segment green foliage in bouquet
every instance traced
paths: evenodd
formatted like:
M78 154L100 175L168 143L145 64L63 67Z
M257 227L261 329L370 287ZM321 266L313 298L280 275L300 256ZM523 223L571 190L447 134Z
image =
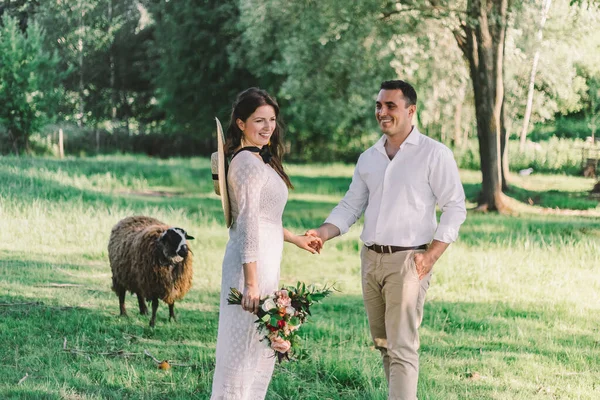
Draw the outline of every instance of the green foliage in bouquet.
M314 303L319 302L336 290L332 285L319 289L314 285L308 285L299 281L296 286L287 286L259 300L258 318L255 322L259 331L265 334L264 338L268 341L269 346L274 350L279 362L285 358L289 360L291 355L297 358L306 358L306 351L301 348L300 339L296 332L311 314L310 308ZM228 299L228 305L241 305L243 295L237 288L230 288Z

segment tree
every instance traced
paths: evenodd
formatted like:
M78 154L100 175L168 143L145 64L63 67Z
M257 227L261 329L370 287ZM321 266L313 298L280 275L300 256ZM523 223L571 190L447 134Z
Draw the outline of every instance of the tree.
M532 98L530 123L545 124L550 128L556 119L571 114L576 118L585 109L587 85L586 80L599 74L595 72L599 63L600 36L596 35L596 25L600 14L596 8L578 7L571 6L568 0L554 0L548 15L544 30L544 40L540 43L536 37L539 29L540 1L526 2L513 6L507 36L505 66L505 108L507 121L515 126L524 121L528 98ZM536 51L540 52L537 72L535 77L533 97L528 92L531 75L531 57ZM518 133L513 128L513 136Z
M4 0L0 5L0 18L6 14L18 19L19 27L22 32L26 32L29 21L35 12L36 9L39 5L40 0Z
M408 6L393 1L383 15L396 15L411 10L419 10L425 18L439 19L450 26L457 43L469 67L475 102L475 108L482 176L482 189L478 202L478 209L489 211L508 211L502 190L503 182L502 156L505 144L503 107L504 95L504 59L506 32L508 24L509 0L467 0L464 10L449 6L454 3L441 0L429 0L429 3L409 2ZM451 26L452 19L458 19L458 26Z
M520 152L524 152L529 122L532 110L534 90L535 78L537 72L537 68L540 55L539 46L535 51L532 62L531 74L529 80L527 102L526 109L523 121L523 125L520 137L520 146L519 148ZM538 31L536 37L538 44L538 46L541 45L543 34L543 30L551 4L551 0L544 0L542 7Z
M452 30L455 38L469 66L471 81L473 86L482 177L482 189L478 202L478 209L505 211L506 207L503 197L502 188L502 156L503 118L502 110L504 98L504 56L506 32L508 19L508 0L467 0L466 12L461 19L459 28ZM434 7L439 6L436 0L431 2Z
M379 76L392 74L390 52L376 56L376 52L384 46L371 24L364 23L373 13L373 3L365 2L344 3L340 2L313 2L307 1L291 2L275 0L263 3L259 8L247 5L241 9L241 26L244 34L238 56L259 79L260 85L272 91L281 103L292 149L291 154L298 159L317 161L336 159L355 162L359 151L365 147L361 140L366 130L375 131L373 112L373 89L380 83ZM270 24L259 23L266 19ZM301 20L295 17L302 14ZM379 62L383 58L388 62Z
M35 23L29 23L25 33L20 31L17 19L4 15L1 20L0 33L0 123L7 131L15 154L29 151L29 139L32 133L39 131L52 117L52 111L56 98L58 77L56 71L58 60L56 55L46 52L43 48L44 37L41 28Z
M468 71L450 32L430 21L420 19L418 13L404 13L388 19L382 12L384 5L378 0L347 3L335 1L271 1L242 3L240 20L242 41L235 54L258 79L260 85L271 89L282 105L293 157L308 161L328 161L333 159L354 162L362 151L380 135L373 116L375 94L381 81L401 77L415 85L419 91L418 124L434 137L449 141L452 123L463 128L468 119L463 117L459 104L469 108L468 100L454 94L469 81Z
M240 31L237 24L239 16L237 1L231 0L212 0L200 2L193 0L179 0L167 2L157 2L149 8L155 20L155 51L153 56L157 73L153 80L159 105L166 115L169 130L202 136L208 140L213 140L213 121L215 116L223 117L229 115L232 100L239 91L246 87L256 85L255 80L244 66L232 62L232 50L239 46Z
M595 144L596 140L596 133L600 125L600 78L596 77L588 80L588 104L590 104L586 108L584 113L587 124L590 130L592 144Z
M369 99L381 78L397 75L410 76L411 64L417 64L415 78L422 74L421 82L432 89L425 99L436 98L443 87L436 78L428 76L427 62L417 57L427 35L417 35L425 31L425 19L438 20L450 27L467 63L473 85L482 174L482 192L479 203L483 210L505 210L502 194L501 146L503 91L503 67L504 45L508 16L508 0L468 1L464 11L451 9L448 2L382 2L376 1L353 3L351 7L333 2L285 2L274 0L266 6L254 8L254 27L262 17L278 23L283 27L275 41L282 55L276 69L288 73L283 85L284 97L295 99L295 104L318 104L322 107L295 106L294 111L307 124L303 127L317 136L310 142L323 143L330 135L342 137L346 143L354 137L352 129L365 129L364 123L354 123L370 115ZM451 86L449 92L458 92L461 82L456 79L455 87ZM433 122L440 119L434 113L428 117ZM438 36L432 38L429 46L433 48ZM293 15L304 15L296 24ZM434 67L435 61L444 62L439 55L430 65ZM437 54L449 51L439 47ZM456 18L460 25L451 25ZM425 120L424 115L419 115L420 120Z

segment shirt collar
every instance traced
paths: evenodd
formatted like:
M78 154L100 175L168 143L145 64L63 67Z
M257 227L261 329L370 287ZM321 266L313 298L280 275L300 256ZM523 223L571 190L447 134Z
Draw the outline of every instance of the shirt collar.
M382 154L386 154L385 148L386 138L386 134L382 135L380 139L375 143L373 147L378 151L384 153Z
M409 135L406 139L402 145L403 146L404 144L419 145L422 134L421 134L416 126L413 127ZM374 144L374 148L380 152L381 152L387 156L385 149L385 145L387 138L384 133L381 138Z
M406 143L413 145L417 145L420 143L420 139L422 135L416 126L413 126L413 128L411 132L403 144Z

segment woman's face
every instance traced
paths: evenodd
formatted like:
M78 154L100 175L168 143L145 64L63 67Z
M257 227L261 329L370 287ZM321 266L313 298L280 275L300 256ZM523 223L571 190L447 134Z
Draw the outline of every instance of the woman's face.
M269 143L270 138L274 131L276 126L276 116L274 108L269 105L264 105L259 107L250 115L245 122L238 118L236 122L243 133L244 146L255 146L261 148Z

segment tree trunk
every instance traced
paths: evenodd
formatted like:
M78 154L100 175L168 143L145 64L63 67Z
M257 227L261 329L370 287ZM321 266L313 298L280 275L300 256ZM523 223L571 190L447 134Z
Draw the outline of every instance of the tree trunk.
M100 131L98 127L98 126L97 122L94 127L96 144L96 154L100 154Z
M453 139L455 147L461 147L462 143L462 137L463 133L461 125L462 125L462 111L465 95L465 86L461 85L459 89L458 94L456 97L456 100L454 116L454 137Z
M109 50L110 76L111 103L111 119L113 123L113 127L116 126L118 96L116 86L116 73L114 51L114 43L115 39L113 38L111 46ZM113 0L108 0L108 18L109 26L112 26L113 12Z
M462 146L460 147L464 148L467 147L467 146L469 139L470 136L475 136L469 133L474 132L475 128L472 124L472 121L469 121L469 125L466 127L465 128L463 132L463 139Z
M505 115L505 103L503 98L501 109L500 120L500 140L501 144L500 146L501 168L501 188L503 192L509 191L509 181L510 177L509 162L509 151L508 149L509 137L511 129L507 129L507 125ZM502 48L502 58L504 58L506 41L503 39ZM501 72L502 82L504 78L504 70L502 64Z
M79 67L79 117L77 123L80 128L83 126L83 122L85 110L84 105L84 69L83 62L84 32L85 28L83 20L84 15L84 11L83 6L81 0L79 3L79 32L78 45Z
M510 175L509 166L508 147L510 131L506 128L505 111L504 103L501 110L500 127L501 125L501 161L502 183L502 191L504 192L509 190L509 183Z
M479 143L482 177L482 189L479 199L478 209L485 211L493 211L508 212L502 191L501 140L502 127L501 122L501 111L504 98L503 75L503 56L507 18L508 0L469 0L467 7L469 22L462 25L463 33L455 32L455 37L468 62L474 91L478 139Z
M520 137L520 143L519 150L522 154L525 149L526 139L532 108L535 78L536 75L540 52L540 48L543 35L543 29L551 3L551 0L545 0L542 9L540 23L536 37L536 50L534 54L529 82L527 102L524 116L523 125Z
M59 127L58 142L59 158L62 159L64 158L64 136L63 129Z
M19 150L18 137L13 134L12 129L9 128L7 131L8 136L13 148L14 154L17 156L19 156L20 152Z

